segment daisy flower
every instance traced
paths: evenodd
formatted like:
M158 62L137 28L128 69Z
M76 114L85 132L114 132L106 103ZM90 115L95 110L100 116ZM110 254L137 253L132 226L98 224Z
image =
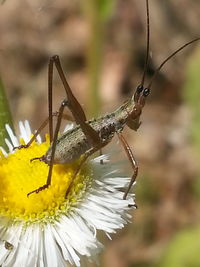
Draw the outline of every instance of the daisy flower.
M27 197L28 193L44 184L45 184L49 166L42 161L30 161L30 159L44 155L50 145L48 134L44 143L38 135L36 142L35 142L28 148L13 150L14 147L27 143L32 135L29 124L26 120L25 123L19 122L20 135L18 139L14 134L12 130L7 124L6 129L9 135L11 141L5 140L9 150L8 154L2 147L0 158L0 266L13 267L43 267L48 266L59 267L72 265L81 266L81 259L85 257L90 261L95 260L103 246L97 238L96 234L98 230L102 230L110 239L110 234L115 233L117 229L121 229L131 219L130 210L135 207L134 196L131 192L124 201L122 190L129 184L130 178L122 177L116 169L116 165L109 162L108 157L104 155L88 161L80 171L66 199L65 193L76 169L78 162L70 164L60 164L54 165L53 169L52 182L48 189L43 190L37 194L35 193ZM99 164L103 158L104 164Z

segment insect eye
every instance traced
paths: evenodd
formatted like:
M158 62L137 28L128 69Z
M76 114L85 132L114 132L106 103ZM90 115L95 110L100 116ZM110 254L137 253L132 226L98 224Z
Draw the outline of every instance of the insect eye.
M138 86L137 86L136 90L137 94L140 94L142 92L144 87L142 86L144 85L140 85Z
M143 96L146 97L150 94L150 89L149 88L145 88L143 92Z

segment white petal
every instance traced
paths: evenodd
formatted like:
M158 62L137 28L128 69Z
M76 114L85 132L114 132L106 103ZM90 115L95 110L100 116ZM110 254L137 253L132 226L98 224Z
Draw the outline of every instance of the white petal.
M19 143L17 138L14 134L11 128L7 123L5 126L5 127L9 136L11 140L12 144L14 147L19 146Z
M19 121L20 136L21 139L22 137L26 144L27 144L30 139L30 136L28 132L25 127L25 124L21 121Z
M3 147L0 147L0 149L5 157L9 156L8 155L8 154Z
M28 137L31 138L29 137L33 134L32 133L29 122L27 121L29 120L25 120L24 123L25 130L27 134Z

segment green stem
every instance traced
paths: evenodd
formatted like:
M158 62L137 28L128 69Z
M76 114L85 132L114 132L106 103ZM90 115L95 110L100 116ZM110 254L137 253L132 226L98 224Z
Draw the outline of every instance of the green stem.
M101 66L102 52L102 47L104 34L104 22L102 19L101 13L99 7L99 0L86 0L86 12L90 27L90 37L88 50L88 54L87 58L88 62L89 88L88 87L89 93L89 97L88 112L90 117L95 117L99 114L100 110L101 102L100 104L99 89L99 83Z
M5 125L6 123L9 124L12 128L13 129L12 119L8 103L5 93L3 84L1 78L0 79L0 146L4 147L6 150L7 148L5 144L5 138L8 138L8 135L6 129L5 130Z

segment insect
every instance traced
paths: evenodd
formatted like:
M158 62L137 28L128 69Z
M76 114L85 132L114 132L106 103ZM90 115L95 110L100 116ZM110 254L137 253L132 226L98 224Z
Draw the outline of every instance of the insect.
M151 91L152 84L156 76L162 67L176 54L182 50L187 46L199 40L200 38L196 38L180 47L162 62L155 72L148 86L144 86L149 56L149 41L150 37L149 16L149 5L148 0L146 0L147 28L147 39L146 56L143 74L140 84L137 87L132 97L129 99L115 111L99 118L88 121L84 111L76 98L73 94L71 89L67 81L60 62L59 56L54 56L50 58L48 70L48 86L49 108L49 116L37 131L27 145L23 145L18 148L28 147L46 124L49 123L49 130L51 145L46 154L41 157L32 159L33 160L39 159L41 161L49 165L49 169L46 184L28 193L28 196L33 193L38 193L42 190L49 187L51 183L53 164L62 164L72 162L82 157L71 182L67 190L66 195L67 196L73 184L75 178L88 158L90 156L104 147L110 142L116 133L125 151L133 169L133 174L129 184L124 194L123 199L126 199L128 193L138 174L138 165L131 149L126 140L122 134L123 130L126 125L130 128L135 131L140 127L140 117L147 98ZM53 88L52 84L53 76L53 69L55 65L65 90L67 98L62 101L58 112L53 113L52 108L52 92ZM77 125L75 128L65 133L58 137L58 134L63 116L64 107L68 107L72 114ZM57 123L53 134L53 117L57 116Z

